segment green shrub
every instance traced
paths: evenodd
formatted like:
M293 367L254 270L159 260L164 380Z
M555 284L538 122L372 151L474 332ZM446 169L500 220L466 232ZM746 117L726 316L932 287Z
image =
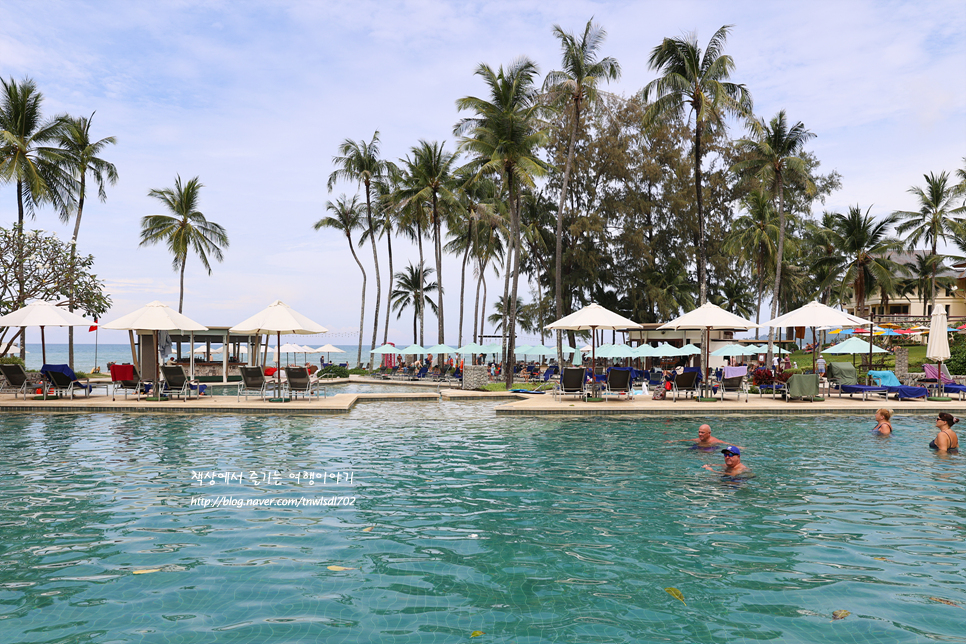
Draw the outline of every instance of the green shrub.
M950 373L959 375L966 374L966 338L959 334L955 334L950 344L950 349L951 357L946 363Z
M348 374L355 375L369 375L369 371L365 369L361 368L354 368L348 370Z
M347 368L335 365L331 365L318 372L319 378L348 378L350 373Z
M0 358L0 364L18 364L22 366L26 366L24 362L20 357L8 355Z

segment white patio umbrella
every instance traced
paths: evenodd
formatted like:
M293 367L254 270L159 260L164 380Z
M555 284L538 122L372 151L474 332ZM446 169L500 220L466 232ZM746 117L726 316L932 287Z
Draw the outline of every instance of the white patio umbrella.
M345 351L338 348L331 344L326 344L322 346L317 348L312 352L317 353L326 353L326 361L330 363L330 358L329 354L334 353L345 353ZM383 347L387 346L394 351L396 349L391 345L383 345ZM371 353L375 353L375 350L371 352Z
M281 346L280 338L281 334L292 335L311 335L329 332L326 328L311 320L280 301L276 300L266 308L231 328L229 333L258 334L277 334L277 346ZM276 394L278 394L278 380L276 380ZM279 356L276 350L276 363Z
M761 325L774 328L795 327L813 327L813 341L815 336L814 327L825 326L830 326L850 328L865 326L873 327L873 322L852 314L827 306L816 301L812 301L801 307L764 323ZM813 350L813 364L818 349L817 345Z
M760 327L759 325L727 311L709 302L663 325L658 329L702 329L702 355L700 368L705 372L708 364L707 354L709 347L710 330L714 328L735 329L747 330ZM706 389L708 377L702 377L702 388Z
M946 312L944 306L935 306L932 313L931 321L926 353L927 358L939 362L940 386L942 386L942 363L951 357L948 339L948 328Z
M643 326L595 303L593 303L546 326L547 330L558 330L591 331L592 339L591 348L593 366L596 360L596 329L639 329Z
M106 329L136 331L140 330L153 331L154 339L155 353L158 354L158 331L187 331L191 334L190 345L194 345L193 332L198 331L205 331L209 329L158 301L154 301L137 310L108 323L101 325ZM155 357L155 389L156 397L160 400L161 388L157 385L160 381L158 361ZM194 362L192 353L191 368L191 377L193 377Z
M750 355L749 347L736 344L728 344L710 353L711 356L722 357L732 357ZM756 349L754 353L758 353Z
M0 326L9 327L18 327L39 326L41 334L43 362L46 365L46 350L44 328L48 326L68 327L73 326L89 326L92 321L46 301L38 301L0 317Z

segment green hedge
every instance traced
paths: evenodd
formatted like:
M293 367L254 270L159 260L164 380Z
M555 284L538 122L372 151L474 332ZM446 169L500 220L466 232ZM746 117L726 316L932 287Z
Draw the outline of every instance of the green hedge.
M0 364L18 364L22 366L26 366L25 365L24 361L20 358L16 356L8 356L10 355L0 358Z
M318 374L319 378L348 378L350 374L349 370L347 368L335 365L331 365L319 371Z

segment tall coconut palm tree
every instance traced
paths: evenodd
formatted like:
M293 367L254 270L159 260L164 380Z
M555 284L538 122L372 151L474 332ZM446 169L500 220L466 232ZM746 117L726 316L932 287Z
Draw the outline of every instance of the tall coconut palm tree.
M364 187L365 196L367 231L375 231L372 206L372 184L386 172L386 162L379 157L379 134L377 130L369 143L363 140L357 142L347 138L339 147L337 156L333 157L333 164L336 168L329 176L327 186L330 193L338 180L353 181ZM376 234L369 235L373 255L376 287L375 316L371 344L371 349L375 349L377 337L381 296L381 281L376 240Z
M715 33L703 52L694 33L681 38L665 38L652 52L649 58L649 67L657 71L661 76L644 87L643 96L645 100L655 99L645 112L644 121L648 126L654 124L662 117L670 115L684 120L692 113L694 118L694 170L698 228L698 258L699 303L704 304L707 300L707 250L703 200L701 164L704 152L702 143L706 135L724 126L724 117L728 115L749 116L753 109L752 97L744 85L728 82L735 66L731 57L722 53L731 25L724 25Z
M397 228L401 235L417 244L418 253L420 266L425 266L423 240L429 227L430 218L428 205L424 202L417 200L410 200L400 207L400 215ZM419 343L424 344L424 307L420 307L418 311L420 318L420 336ZM403 170L401 177L400 186L408 185L410 180L408 172Z
M472 111L476 115L460 120L455 129L456 134L461 136L460 149L470 154L479 174L494 173L499 175L505 187L510 215L510 251L512 255L510 301L515 301L517 297L520 260L520 226L519 197L521 188L534 185L534 177L545 173L546 165L538 156L538 149L546 139L546 126L539 118L542 110L534 84L537 73L537 65L526 58L520 58L506 68L501 67L496 71L482 63L476 72L485 82L489 91L489 100L471 96L462 98L457 101L459 111ZM515 337L510 333L504 349L504 362L508 365L514 354ZM509 306L508 320L503 329L515 329L515 309ZM507 388L512 386L513 370L505 369Z
M417 333L417 323L422 317L419 312L427 306L436 313L437 305L427 294L437 292L441 288L437 282L429 282L434 269L422 266L416 267L409 263L404 271L395 274L396 287L393 291L391 303L392 310L397 311L397 319L401 318L402 313L409 307L413 307L413 342L416 343Z
M563 69L550 72L544 81L544 88L556 102L562 102L571 110L570 117L572 125L557 212L555 263L555 302L557 319L563 318L562 267L563 241L563 211L573 164L576 141L579 135L583 107L592 105L597 99L597 87L600 81L616 80L620 78L621 70L618 61L611 57L599 58L599 52L607 33L590 19L579 39L575 35L566 32L558 25L554 25L553 32L561 44ZM563 364L562 346L563 334L559 330L556 334L557 344L558 364Z
M15 183L17 197L19 248L23 247L23 227L25 214L33 217L36 204L49 203L62 210L68 208L72 193L71 177L61 169L61 151L49 145L57 141L64 127L64 116L44 120L41 113L43 96L32 79L26 78L19 83L12 78L8 81L1 78L2 94L0 98L0 183ZM22 258L15 273L18 285L16 309L25 304L25 279ZM25 360L27 343L20 341L20 357Z
M925 187L912 186L907 190L917 198L919 211L897 211L893 214L902 222L895 228L898 235L907 235L908 248L912 251L921 240L931 245L931 256L937 256L937 245L939 240L945 242L956 234L956 226L965 210L963 206L955 207L954 202L960 195L960 188L951 181L946 171L937 176L933 173L923 175L926 183ZM935 307L936 289L936 270L942 267L942 261L932 261L933 272L929 295L930 303Z
M785 111L781 111L767 123L762 119L749 119L750 137L739 141L739 147L746 152L747 158L735 164L731 170L741 175L752 176L769 189L777 202L778 220L778 235L775 262L776 269L772 295L771 318L778 317L780 303L779 292L782 279L781 273L785 257L785 236L786 220L784 192L786 185L793 184L802 186L808 195L814 195L817 189L809 174L805 160L801 156L805 143L815 136L800 122L789 126ZM770 329L766 364L771 364L775 329Z
M401 216L399 203L396 195L400 185L400 170L394 163L386 161L386 173L382 178L374 183L376 198L376 206L375 210L376 228L378 235L386 239L388 254L389 282L387 290L387 300L382 344L387 344L394 273L392 240L397 231L397 227Z
M86 198L87 180L89 174L97 186L99 200L106 201L106 184L115 185L118 179L116 167L99 156L107 146L116 144L116 137L108 137L92 142L90 135L90 128L94 113L89 117L67 118L64 122L63 131L59 139L59 145L63 153L62 166L75 180L76 194L72 201L76 204L76 210L72 211L66 209L61 211L61 220L66 223L73 214L75 222L71 243L71 267L76 254L76 247ZM69 363L72 369L74 362L74 327L68 327ZM69 302L69 310L74 311L73 279L71 280Z
M338 197L335 202L328 201L326 205L326 211L332 214L315 222L314 229L319 230L325 228L337 230L345 236L351 253L362 275L360 322L359 339L357 358L357 368L361 367L362 346L364 335L364 324L367 276L364 268L356 253L352 238L352 233L362 227L362 206L357 196L353 196L350 200L343 194Z
M2 94L0 98L0 183L16 183L18 221L22 228L25 214L33 216L36 204L49 203L62 210L67 208L73 193L70 173L64 171L62 151L52 145L57 143L63 134L67 118L63 116L44 119L41 112L43 96L32 79L26 78L19 83L12 79L8 81L1 78Z
M219 262L223 261L222 248L229 248L229 239L224 228L219 224L209 221L198 209L200 190L203 186L197 176L182 184L181 175L177 175L174 188L152 189L147 196L160 200L171 214L147 215L141 219L140 246L148 246L163 242L173 256L173 268L180 273L179 313L183 312L184 280L188 252L193 250L210 276L212 271L208 255Z
M892 214L878 221L870 215L871 206L863 215L860 206L851 206L847 215L832 213L830 235L834 254L820 258L815 265L820 268L830 267L828 274L839 279L843 287L850 287L856 302L856 315L866 315L866 297L873 289L876 281L887 285L893 282L899 272L894 262L887 257L890 253L901 249L901 242L889 236L889 229L897 222L897 217Z
M749 194L742 205L748 214L737 218L732 224L730 232L725 240L724 250L734 255L740 260L754 264L757 287L756 323L760 322L761 306L766 268L774 264L776 254L776 240L778 236L778 222L773 204L767 195L760 189Z
M458 207L458 199L454 191L457 187L454 171L457 156L445 151L442 143L420 140L419 145L411 149L412 159L407 158L407 173L409 180L399 193L403 204L412 201L428 204L434 245L437 281L441 287L437 290L437 299L438 344L444 344L444 316L442 280L442 270L443 236L442 227L443 215Z

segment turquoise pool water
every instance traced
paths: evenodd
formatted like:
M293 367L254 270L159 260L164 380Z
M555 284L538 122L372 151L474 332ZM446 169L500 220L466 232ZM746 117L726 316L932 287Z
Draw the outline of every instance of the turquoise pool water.
M724 482L700 467L721 458L664 441L694 435L699 419L495 418L491 403L368 404L343 417L223 417L69 414L0 415L0 642L205 642L549 643L554 642L966 642L966 609L937 601L966 605L966 458L940 457L924 448L933 435L931 418L896 418L894 437L873 438L871 418L730 418L713 421L716 435L741 445L757 478L739 484ZM193 480L192 472L243 473L279 470L282 483ZM261 507L204 507L191 499L259 499ZM352 505L280 506L280 502L350 497ZM296 471L325 473L326 482L288 479ZM681 590L686 605L663 590L668 586ZM352 483L327 477L351 471ZM831 619L837 609L851 612L842 620Z
M327 396L348 393L378 393L383 394L406 393L417 393L436 394L437 386L430 387L399 384L394 385L386 384L377 384L354 382L339 384L327 384L323 383ZM211 395L237 396L237 385L226 386L215 384L210 387ZM444 389L454 388L454 385L443 383L440 387Z

